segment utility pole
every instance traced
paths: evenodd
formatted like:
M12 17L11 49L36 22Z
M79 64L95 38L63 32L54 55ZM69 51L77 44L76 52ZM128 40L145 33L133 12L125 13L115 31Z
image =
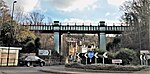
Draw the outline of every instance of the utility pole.
M7 66L9 66L9 58L10 54L9 56L10 52L10 43L11 45L10 38L7 42L9 43L7 43L8 49L7 62ZM13 2L12 14L10 15L12 15L11 20L10 24L11 22L11 26L14 26L12 25L13 23L13 19L14 7L15 3L17 3L17 1L15 0ZM11 40L13 38L11 37L12 35L13 34L9 33L5 35L10 36Z
M150 15L149 13L148 19L148 23L149 29L148 27L149 30L149 34L148 32L149 36L149 40L148 38L149 42L149 49L150 47Z
M149 35L149 50L150 48L150 10L149 12L150 8L149 9L150 4L148 2L147 4L148 16L148 20L149 32L148 31Z

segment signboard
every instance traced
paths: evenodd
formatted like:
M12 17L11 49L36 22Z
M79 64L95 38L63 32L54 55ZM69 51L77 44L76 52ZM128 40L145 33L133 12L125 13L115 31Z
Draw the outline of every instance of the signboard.
M91 59L94 55L94 52L93 51L89 51L88 53L88 57Z
M98 58L98 53L96 52L94 56L96 57L94 58Z
M51 55L51 50L39 50L39 55L42 56L46 56Z
M147 59L150 59L150 55L147 55Z
M76 57L77 55L77 58L80 58L79 54L80 56L80 53L77 53Z
M112 63L122 63L122 59L112 59Z
M148 50L140 50L140 54L150 54L150 51Z
M106 51L103 55L104 58L108 58L107 53Z
M143 60L143 55L140 55L140 60Z
M87 53L84 54L85 58L89 58L87 57Z
M87 48L83 47L82 48L81 54L82 53L87 53Z

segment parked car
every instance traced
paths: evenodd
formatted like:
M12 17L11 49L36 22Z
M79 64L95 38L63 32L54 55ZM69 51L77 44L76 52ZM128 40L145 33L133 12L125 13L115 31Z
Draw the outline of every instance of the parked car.
M33 66L37 66L37 65L41 66L41 67L45 65L45 61L37 56L23 56L19 58L19 65L25 65L29 67L32 65Z

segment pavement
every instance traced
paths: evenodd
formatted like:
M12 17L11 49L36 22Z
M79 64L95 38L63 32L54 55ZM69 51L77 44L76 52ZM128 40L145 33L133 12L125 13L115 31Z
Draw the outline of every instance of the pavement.
M83 69L71 68L67 68L63 65L60 65L56 66L50 66L39 69L39 71L40 71L48 73L63 74L150 74L150 68L145 69L141 71L115 71L101 70L95 70Z

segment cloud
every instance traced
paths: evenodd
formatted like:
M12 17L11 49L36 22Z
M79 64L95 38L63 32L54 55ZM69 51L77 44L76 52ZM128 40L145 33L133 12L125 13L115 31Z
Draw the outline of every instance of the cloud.
M106 25L111 26L115 25L118 26L122 25L122 22L121 22L117 20L105 20L106 24Z
M77 10L80 10L81 11L87 8L88 9L93 9L97 8L97 5L96 4L98 0L50 0L50 4L51 6L56 8L58 10L69 12Z
M36 9L39 9L40 7L40 0L17 0L17 3L15 4L15 8L20 7L24 7L22 8L24 12L30 12ZM12 1L14 0L9 1L11 0L7 0L5 1L8 6L11 7L13 6L11 6L13 2Z
M94 22L90 20L86 20L75 18L70 18L68 19L64 19L64 22L81 22L79 23L87 22L91 23Z
M110 14L108 11L105 15L105 16L109 16Z
M22 2L24 9L25 12L29 12L39 7L40 7L40 3L39 0L22 0Z
M110 4L115 6L119 6L124 2L128 0L107 0L108 4Z
M68 23L70 24L68 25L75 25L76 22L76 25L83 25L84 22L85 25L89 25L93 23L96 23L96 21L89 20L85 20L76 18L67 18L65 19L61 22Z

